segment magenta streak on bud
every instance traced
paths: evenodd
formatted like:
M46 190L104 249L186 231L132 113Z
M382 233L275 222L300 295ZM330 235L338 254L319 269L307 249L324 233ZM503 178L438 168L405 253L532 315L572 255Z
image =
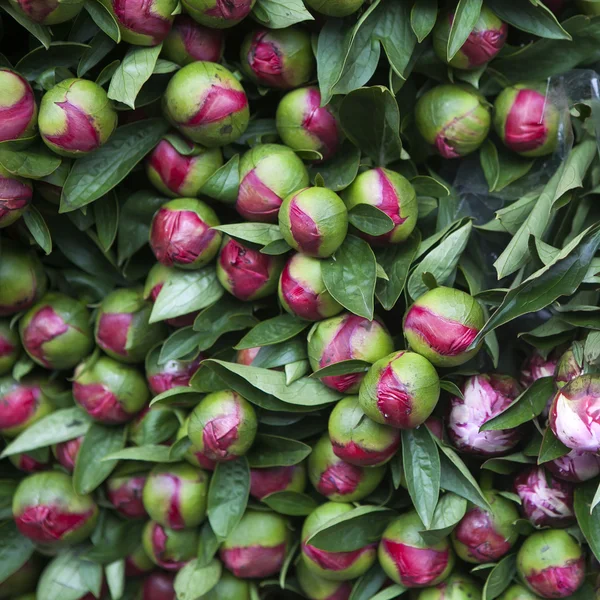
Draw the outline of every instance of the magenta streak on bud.
M321 151L324 160L332 156L338 148L340 137L337 121L327 108L320 108L321 98L319 91L311 88L307 92L307 109L303 120L302 125L308 132L316 137L322 143L323 147Z
M228 450L231 445L238 439L238 429L240 425L240 417L237 405L235 414L225 414L209 420L204 427L203 434L204 454L209 458L217 461L232 460L237 457L231 454Z
M388 215L393 221L395 226L400 225L406 221L406 218L402 218L399 213L401 208L399 199L396 190L382 169L378 167L377 172L381 188L380 193L380 201L377 205L377 207Z
M194 59L200 61L218 62L221 55L221 50L223 43L223 35L221 31L204 27L194 21L191 17L182 15L178 17L173 28L180 36L186 52Z
M266 468L257 468L251 469L251 473L250 494L259 500L273 493L280 491L285 490L291 482L297 466L293 466Z
M508 146L516 152L525 152L532 151L541 146L545 143L548 131L544 119L544 112L546 100L544 95L534 90L528 89L518 90L505 124L505 139Z
M25 423L34 413L37 407L40 392L38 388L26 387L20 386L4 395L0 401L0 429L9 429Z
M33 93L28 83L19 75L15 73L12 75L23 83L23 96L16 102L10 105L0 107L0 142L19 138L23 133L31 121L35 108L35 101Z
M232 239L227 242L221 251L219 259L220 265L227 274L234 295L241 300L248 300L263 287L269 278L269 265L272 259L267 255L243 246Z
M468 554L481 563L489 562L493 562L505 555L511 549L511 545L504 536L497 533L494 528L494 524L488 513L483 511L477 507L472 507L459 523L454 532L457 540L467 547Z
M135 558L130 555L125 558L125 575L128 577L136 577L145 574L147 570L139 567L135 562Z
M89 152L96 149L100 144L100 139L97 131L94 125L92 117L86 113L79 107L67 100L54 103L61 108L65 114L66 120L66 126L63 133L45 136L48 141L64 150L73 151Z
M176 476L168 474L163 474L161 477L161 487L169 487L171 500L167 509L167 514L168 526L172 529L183 529L185 526L185 522L181 512L180 502L181 488L181 480Z
M211 242L218 233L209 228L195 212L187 210L173 210L160 208L153 221L151 232L151 244L158 261L167 266L172 266L176 264L189 264L194 262Z
M352 583L347 581L342 581L344 582L339 582L339 586L335 592L331 595L323 600L349 600L350 596L352 592Z
M113 0L113 5L115 13L121 24L135 33L146 35L152 38L153 42L156 44L160 43L169 33L171 26L171 21L155 14L152 10L154 4L154 0L140 0L132 2L131 0Z
M55 450L56 458L61 465L70 472L73 472L80 447L84 437L79 437L68 441L57 444Z
M476 106L475 107L461 115L454 118L444 126L442 128L436 137L434 144L436 149L441 156L448 159L456 158L460 157L460 153L450 144L448 138L446 137L446 133L450 128L450 130L457 126L462 120L467 118L480 107Z
M248 104L247 98L245 92L221 87L213 84L202 100L199 110L191 119L183 124L187 126L199 126L217 122L228 117L232 114L243 110Z
M585 559L583 557L566 561L565 565L546 568L540 571L532 570L530 574L524 577L535 592L546 598L562 598L570 596L580 587L583 581L585 573Z
M363 554L373 552L377 545L376 543L371 544L357 550L344 552L330 552L317 548L310 544L303 542L302 546L303 552L309 559L318 565L321 569L332 571L343 571L350 568L361 558Z
M109 486L107 490L107 496L118 512L127 517L132 518L141 518L147 516L142 499L143 489L146 482L146 476L128 477L118 488Z
M508 31L508 27L504 22L500 29L486 29L482 31L473 31L469 36L460 50L467 58L471 68L479 67L485 64L495 57L505 44Z
M283 59L280 48L273 42L263 41L269 32L265 30L255 32L252 39L248 55L248 61L250 67L260 81L275 86L280 85L285 82Z
M26 454L21 454L18 458L18 469L19 469L28 473L32 473L41 471L45 470L49 468L50 464L49 462L43 463L39 462L34 458Z
M265 546L255 545L253 546L221 549L220 554L221 559L225 565L236 577L243 578L261 578L270 576L279 571L283 565L285 559L286 547L286 542L273 546Z
M600 472L600 456L590 452L584 452L576 450L571 450L569 454L549 462L545 465L552 474L562 480L575 483L583 482L595 478Z
M318 254L321 243L321 236L315 222L298 204L294 197L289 206L290 229L293 237L300 246L303 251L312 254Z
M38 543L52 543L60 540L71 531L80 527L92 516L94 510L90 510L84 513L76 513L62 512L62 509L56 506L48 505L27 506L21 513L14 516L15 522L20 532L27 537Z
M284 267L281 277L281 286L282 294L286 301L290 306L295 314L303 318L316 321L321 319L322 317L319 311L319 296L293 278L290 273L289 262Z
M410 417L412 410L413 400L408 392L406 387L403 382L399 380L394 371L391 364L388 364L381 372L377 386L377 407L385 419L388 424L400 429L410 428L412 424ZM399 357L403 353L399 353Z
M208 16L226 19L227 20L239 20L248 15L252 7L252 0L216 0L216 4L213 8L206 10L204 14Z
M14 345L10 343L11 342L0 334L0 359L13 353L15 349Z
M167 536L163 528L159 524L155 523L153 526L151 537L153 550L156 558L158 561L160 567L170 570L178 570L184 566L187 561L178 561L169 559L165 554L166 552Z
M406 316L405 323L405 329L412 329L432 348L439 354L443 356L456 356L466 351L477 335L478 331L459 322L451 320L436 314L428 308L413 305Z
M46 17L56 9L58 5L58 1L52 0L18 0L19 5L25 14L33 21L40 24Z
M383 544L385 551L393 560L397 568L402 584L412 587L421 586L426 586L439 577L447 567L449 558L449 550L439 551L432 549L422 549L407 545L387 539L383 539Z
M370 450L357 444L353 441L346 444L341 444L332 439L332 444L335 455L345 461L349 461L353 464L359 464L362 466L372 466L377 465L387 460L394 454L398 447L400 442L400 438L396 438L388 448L380 451Z
M193 158L179 154L175 148L166 140L162 140L156 147L151 155L150 161L151 167L155 170L166 187L175 193L179 193L188 175Z
M206 470L213 471L216 467L217 461L211 459L206 456L201 452L195 452L194 455L199 464L202 468ZM236 458L235 456L232 458Z
M73 384L73 394L76 401L94 418L105 423L118 424L122 423L128 420L132 416L125 412L114 393L101 383L82 384L76 381Z
M362 471L360 467L341 461L331 465L322 473L317 486L317 491L325 496L338 495L346 495L355 492L361 481Z
M282 199L266 185L262 181L256 173L254 168L246 174L240 184L236 208L242 217L248 220L266 222L276 222L279 209L282 203Z
M47 367L51 367L50 363L45 359L43 348L43 344L50 342L61 335L65 334L69 328L61 316L57 314L51 306L43 306L33 317L25 329L23 335L23 343L27 350L31 354Z
M97 342L100 347L105 350L109 350L125 357L128 353L126 348L128 333L133 320L133 315L129 313L105 313L101 315L98 327Z
M21 209L28 205L31 200L33 192L31 188L24 183L12 178L4 177L0 175L0 221L10 212Z

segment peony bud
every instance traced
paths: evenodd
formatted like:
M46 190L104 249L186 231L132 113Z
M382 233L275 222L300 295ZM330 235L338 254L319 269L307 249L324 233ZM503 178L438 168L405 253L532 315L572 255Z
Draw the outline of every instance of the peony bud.
M13 517L19 531L25 536L38 544L42 544L56 548L66 544L75 544L81 542L88 537L95 527L98 516L98 508L90 495L78 495L74 492L72 479L66 474L56 471L49 471L28 476L20 482L15 492L12 505Z
M64 370L72 368L92 351L94 345L89 312L83 303L73 298L57 292L49 292L40 301L28 310L19 323L20 335L24 349L32 360L38 364L48 369Z
M455 17L454 13L446 14L442 13L436 24L433 34L433 48L439 59L458 69L477 69L484 66L491 60L496 57L505 44L508 32L508 25L502 21L488 8L484 5L481 9L480 15L473 29L465 42L451 60L447 60L448 39L450 34L450 29Z
M206 517L207 501L209 478L206 473L186 463L158 465L149 473L143 492L143 501L145 509L152 519L162 525L176 530L199 525Z
M481 598L481 589L473 579L467 576L455 572L449 576L446 580L433 587L423 590L416 596L416 600L477 600Z
M189 153L183 154L167 139L161 140L148 157L146 164L146 173L151 183L162 193L170 197L198 197L203 186L208 180L223 164L222 152L219 148L206 149L179 136L172 134L177 140L178 145L189 148Z
M384 478L386 471L385 465L373 467L361 467L345 462L336 455L332 443L325 433L314 446L313 450L308 459L308 473L309 479L315 489L329 500L336 502L358 502L373 492Z
M143 361L149 349L166 337L166 327L162 322L150 324L149 319L152 309L151 303L144 300L141 288L137 287L117 289L104 298L99 308L96 319L95 334L96 343L111 357L124 363L139 363Z
M202 600L251 600L250 586L249 582L235 577L227 571L223 570L218 583L208 592L202 596Z
M283 266L283 256L271 256L245 246L236 240L225 237L218 256L216 272L221 285L231 294L242 301L251 301L266 297L274 293L277 288L277 282Z
M516 584L510 586L502 596L500 596L498 600L540 600L539 596L535 595L522 585Z
M485 456L495 456L504 454L516 446L524 436L522 428L507 429L495 431L480 431L481 426L504 410L517 398L521 391L516 380L510 376L495 374L473 376L467 379L462 390L464 398L451 397L451 407L448 422L448 432L453 443L460 452Z
M112 503L118 513L127 518L134 519L147 518L148 516L142 500L143 491L148 475L147 473L131 472L129 467L124 467L117 470L107 481L106 488L108 500Z
M299 493L304 492L306 485L306 469L304 463L294 465L281 467L259 468L252 468L250 471L251 476L250 485L250 495L258 500L262 500L266 497L273 493L290 491Z
M446 441L445 423L443 419L439 417L431 415L425 422L426 426L432 434L442 441Z
M169 267L175 266L184 269L197 269L209 263L217 254L223 234L211 228L221 224L214 210L202 201L192 198L180 198L166 203L156 212L151 224L150 237L150 245L158 261L162 264Z
M563 598L571 596L583 584L585 573L585 558L582 550L574 538L569 535L566 531L550 529L534 533L525 540L517 555L517 570L520 577L531 591L545 598Z
M9 376L0 378L0 431L4 436L13 437L21 433L31 425L52 412L54 408L43 388L47 385L46 381L36 376L29 375L22 378L19 382Z
M333 581L322 577L311 571L306 565L304 561L299 561L296 565L296 575L299 584L306 597L312 600L349 600L352 589L352 583L348 581Z
M264 578L274 575L280 571L285 559L290 541L289 525L286 519L277 513L252 510L247 510L239 523L227 537L221 547L219 554L224 566L238 578Z
M277 144L259 144L247 151L242 157L240 164L240 184L236 206L237 210L246 220L276 223L279 209L285 197L309 185L309 179L308 172L301 159L288 147Z
M255 347L252 348L245 349L236 351L235 362L238 364L246 365L247 366L251 366L254 360L260 352L261 347Z
M566 455L544 464L555 477L564 481L575 483L584 482L592 479L600 474L600 455L576 450L572 450Z
M147 573L155 568L155 566L146 553L141 542L140 545L130 554L125 559L125 575L128 577L136 577Z
M281 304L286 311L292 315L310 321L319 321L339 314L344 309L331 295L325 286L322 275L322 261L300 253L296 253L288 259L279 279L278 293Z
M560 389L554 399L550 412L549 424L555 436L566 446L572 449L587 452L600 453L600 375L587 374L576 378Z
M185 461L192 465L208 471L214 471L217 464L217 462L209 458L198 448L192 443L190 447L187 450L183 457ZM184 421L176 435L176 442L188 436L188 431L190 418L190 414Z
M140 600L176 600L176 596L174 584L176 575L159 571L155 571L147 576L144 580L141 591L141 596Z
M153 396L158 395L176 387L185 387L189 386L190 380L199 367L200 363L204 357L202 354L192 361L177 360L170 360L163 364L159 364L160 348L156 348L148 354L146 361L146 376L150 390Z
M515 490L522 502L521 508L524 515L536 528L549 527L560 528L569 526L574 520L573 497L573 486L568 483L555 479L540 466L528 468L516 477L514 484Z
M286 242L296 250L310 256L324 258L332 255L342 244L346 236L348 228L348 216L346 207L340 197L334 192L326 188L318 187L304 189L288 196L284 201L278 215L280 230Z
M295 27L288 27L283 29L271 29L261 28L249 33L245 38L241 47L241 66L244 73L251 79L259 85L287 90L295 88L308 82L314 69L315 61L311 45L310 35L302 29Z
M344 461L360 467L377 466L384 464L393 457L400 445L400 433L396 430L372 420L363 412L356 396L348 396L337 403L330 415L328 426L329 435L335 455Z
M197 23L187 15L177 15L175 19L171 30L163 42L162 54L168 59L182 66L198 61L219 62L223 54L225 45L225 37L222 31L205 27Z
M559 359L554 372L554 379L556 386L559 390L563 388L569 382L583 374L583 365L578 360L572 347L564 352Z
M172 77L166 89L163 101L163 110L167 119L182 133L193 141L207 147L223 146L235 140L246 130L249 120L248 100L242 86L230 71L217 63L198 61L183 67Z
M35 456L25 453L15 454L8 457L14 467L26 473L34 473L48 470L52 464L52 458L48 455L45 461L38 453Z
M365 0L305 0L306 5L324 15L335 17L344 17L354 13L364 4Z
M536 349L525 361L522 366L520 378L519 382L523 388L527 388L540 378L554 376L558 361L557 357L551 356L545 359Z
M18 596L21 594L27 594L35 589L40 573L43 564L38 555L33 554L21 567L1 582L0 583L0 599L11 598L17 600L28 599L30 596ZM35 600L35 594L32 594L32 600Z
M455 562L455 558L448 539L444 538L434 545L430 545L418 534L425 528L418 515L414 510L401 515L390 524L384 532L378 550L379 561L386 574L395 582L409 588L415 588L433 586L446 579L452 570Z
M170 571L178 571L197 555L198 549L198 530L194 528L179 530L174 530L164 527L153 521L149 521L146 525L143 532L143 543L144 549L152 561L161 568Z
M415 109L415 117L417 128L427 143L431 145L443 158L450 159L463 157L477 150L487 137L490 127L491 120L490 111L484 97L472 87L464 84L458 85L443 84L435 87L424 93L417 102Z
M60 2L60 0L10 0L10 4L16 12L37 24L46 25L46 26L59 24L74 19L83 7L83 1L75 0L72 2Z
M257 420L255 411L251 404L236 392L226 390L206 395L191 413L188 428L188 435L197 453L212 461L221 462L233 460L247 453L254 441L257 429Z
M383 168L378 168L365 171L359 175L343 194L344 200L349 211L360 204L372 205L379 209L392 219L395 227L387 233L379 236L372 236L359 232L361 236L372 244L383 245L400 243L407 239L416 226L418 214L418 208L415 190L407 179L396 172Z
M31 203L33 192L32 184L27 180L13 175L0 166L0 229L7 227L17 221L22 215Z
M35 188L42 198L55 205L59 205L62 191L72 165L72 161L65 158L54 172L47 176L37 180L36 179Z
M440 367L453 367L463 364L475 356L481 347L481 343L469 350L470 346L485 323L485 317L479 302L468 294L459 290L445 287L437 287L421 295L412 305L404 317L403 328L406 340L412 350L424 356L434 365Z
M21 353L21 345L19 337L14 329L10 327L10 322L7 320L0 320L0 375L4 375L11 372Z
M362 360L373 363L393 352L393 340L382 322L376 318L372 321L349 313L344 313L339 316L327 319L313 325L308 335L308 355L311 367L314 371L339 362L353 359ZM322 383L331 388L346 394L357 394L365 373L361 372L351 374L327 376L321 378Z
M518 84L504 89L498 96L494 104L494 128L506 147L522 156L531 157L545 156L554 152L558 143L558 133L560 122L559 110L546 94L546 84L532 87L524 84Z
M361 385L359 398L360 406L367 416L379 423L402 429L413 429L424 423L434 410L440 396L440 384L438 375L432 364L421 355L411 352L400 351L389 355L376 362L367 373Z
M69 473L73 473L80 448L84 438L82 435L78 437L64 442L61 442L52 447L52 452L59 464L65 468Z
M305 519L301 535L301 560L299 564L304 566L306 570L306 575L315 575L329 581L346 581L362 575L376 562L376 543L370 544L356 550L344 552L333 552L322 550L309 543L310 536L328 522L352 511L355 507L350 504L335 502L328 502L318 507Z
M117 125L117 115L104 89L92 81L72 78L63 80L44 94L40 105L38 123L41 136L46 145L54 152L62 156L75 158L90 153L104 144L111 136Z
M6 68L0 68L0 88L2 92L0 99L0 142L32 137L36 133L37 125L37 106L31 86L26 79L16 72Z
M325 160L332 157L339 148L342 137L341 127L330 106L321 107L321 96L317 87L307 87L292 91L285 95L280 102L276 114L276 128L283 142L294 150L308 150L319 152Z
M96 359L92 357L89 361L81 363L75 370L73 384L73 396L75 401L84 408L95 421L106 424L119 424L127 422L147 405L150 395L143 375L135 368L121 363L107 357L102 356Z
M174 19L173 14L177 6L177 0L100 0L116 20L123 40L128 43L143 46L155 46L163 42L169 33Z
M25 250L16 244L12 243L2 245L0 265L0 316L8 316L27 309L44 295L47 285L47 278L42 265L36 253L31 250Z
M237 24L250 14L256 0L184 0L183 5L186 11L191 15L194 20L203 25L218 29L230 28Z
M520 536L514 526L514 522L520 517L517 508L513 502L492 491L485 491L485 496L492 510L488 511L472 504L453 532L451 537L454 548L459 558L469 563L478 564L496 562L510 551Z

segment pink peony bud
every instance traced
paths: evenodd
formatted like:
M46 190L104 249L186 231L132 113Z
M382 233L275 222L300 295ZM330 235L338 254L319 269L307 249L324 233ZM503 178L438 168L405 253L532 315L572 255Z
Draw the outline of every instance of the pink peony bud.
M59 443L53 447L52 451L57 460L69 473L73 473L80 448L84 438L81 436L70 440Z
M138 600L176 600L176 595L174 586L175 580L175 575L159 571L149 574L144 580L141 592L141 598Z
M190 380L199 367L201 362L206 357L201 354L192 361L170 360L163 364L158 363L160 351L153 351L148 354L146 361L146 377L150 390L153 395L158 395L176 387L185 387L189 386Z
M262 347L255 347L247 349L238 350L236 354L235 362L242 365L251 366L254 360L259 353Z
M0 68L0 87L3 91L0 101L0 142L22 138L29 138L35 134L37 126L37 106L32 88L26 79L16 72L5 68Z
M205 27L197 23L187 15L177 15L175 19L171 30L163 43L162 54L168 59L182 66L189 64L196 61L219 62L223 54L225 42L225 37L222 31Z
M142 500L143 489L147 480L147 473L129 473L116 471L108 480L106 484L107 497L118 513L127 518L134 519L145 518L148 516Z
M573 488L572 484L555 479L540 466L527 469L516 478L514 483L515 489L522 502L522 511L525 517L536 527L549 527L560 528L569 526L574 521L573 498Z
M551 355L545 359L538 351L534 351L524 362L521 368L520 383L523 388L527 388L534 382L541 378L554 376L558 361L558 357Z
M19 337L16 329L11 328L9 320L0 320L0 375L4 375L11 372L21 353L21 346Z
M233 27L250 14L256 0L184 0L183 4L185 9L192 17L196 21L206 26L220 29Z
M8 457L11 463L18 469L26 473L34 473L48 470L52 465L52 459L50 455L45 461L38 456L37 457L26 453L22 453L20 454L16 454ZM2 597L1 593L0 597Z
M576 450L572 450L566 455L544 464L555 477L564 481L575 483L584 482L594 478L600 474L600 456L597 454Z
M509 376L494 374L473 376L467 379L462 390L464 398L452 397L448 425L449 436L458 450L465 453L487 456L492 456L504 454L518 444L524 434L521 428L510 429L495 431L479 431L482 425L508 407L520 393L520 388L516 380Z
M233 239L226 237L220 250L217 265L217 276L221 284L230 294L243 301L250 301L266 297L274 293L277 288L277 282L283 266L283 257L277 256L271 256L245 246Z
M565 445L571 449L596 453L600 453L600 376L588 374L576 378L559 390L554 399L550 412L549 424L556 437Z
M334 581L325 578L312 571L306 566L305 562L301 560L296 565L296 575L300 587L307 597L316 600L349 600L352 590L352 582L348 581Z
M149 521L145 526L142 539L144 549L152 561L161 568L170 571L178 571L197 556L198 549L198 531L195 527L181 530L174 530L164 527L153 521Z
M20 218L31 202L33 194L33 189L32 185L28 180L14 176L0 166L0 229L8 226L12 224Z
M273 493L287 491L304 492L306 485L306 467L302 464L281 467L259 468L251 468L251 474L250 495L259 501Z
M75 18L83 7L83 2L76 0L72 2L60 2L60 0L10 0L10 4L16 11L35 23L46 25L54 25L69 21Z

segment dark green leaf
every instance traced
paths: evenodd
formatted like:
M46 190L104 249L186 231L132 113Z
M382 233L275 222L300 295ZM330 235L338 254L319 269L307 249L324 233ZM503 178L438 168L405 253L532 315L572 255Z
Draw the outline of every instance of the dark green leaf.
M276 29L285 28L303 21L314 20L314 18L306 9L302 0L257 0L252 13L254 17L257 21L271 29Z
M598 482L590 481L576 488L574 499L574 508L578 523L584 536L597 560L600 560L600 506L596 505L592 511L592 506L595 500L595 495Z
M116 196L113 192L95 202L93 206L98 239L102 248L106 252L111 248L116 238L119 224L119 204Z
M198 566L206 566L212 561L218 550L219 546L219 542L211 526L209 521L205 521L200 530L200 539L198 549L198 553L197 562Z
M376 563L361 577L354 583L351 594L348 600L370 600L382 586L387 577L380 565Z
M281 514L291 516L307 516L319 505L310 495L292 491L274 492L261 500L265 504L275 511Z
M27 54L16 64L15 70L31 82L41 76L47 69L50 65L55 68L60 67L70 68L76 66L83 54L89 47L84 44L68 42L54 42L50 44L48 49L41 47L36 48Z
M494 600L508 588L516 574L516 554L512 554L502 558L489 574L483 589L483 600Z
M311 453L311 447L299 441L277 436L262 434L258 434L251 450L248 455L248 461L251 468L263 468L295 465L301 462Z
M25 15L11 6L9 2L2 1L4 2L0 2L0 7L8 14L19 24L23 27L37 39L41 42L44 48L48 49L50 46L52 37L50 30L46 26L33 22Z
M349 222L359 230L370 235L377 236L386 234L394 228L394 222L387 214L375 206L368 204L358 204L349 211L348 218Z
M447 57L450 61L461 48L473 30L479 18L483 2L480 0L459 0L452 23L448 39L447 52Z
M99 572L101 578L101 566L79 559L77 548L68 548L54 558L44 570L39 580L36 594L45 600L78 600L89 591L88 581L94 576L96 580Z
M14 521L11 519L0 524L0 580L2 582L24 565L34 552L34 546L33 542L21 534Z
M165 463L178 462L180 458L170 456L170 447L162 445L148 445L137 447L129 447L119 451L108 454L101 460L104 462L111 462L117 460L128 460L150 462Z
M274 224L251 222L246 222L242 223L230 224L212 227L215 229L221 231L238 240L251 242L259 245L266 246L273 242L283 239L279 226Z
M271 369L283 366L307 358L307 350L305 340L300 336L279 344L261 347L258 353L254 358L251 366L260 367L267 369Z
M77 74L80 78L87 73L107 56L115 48L115 42L108 36L104 32L100 31L94 37L90 43L90 47L85 51L80 60L77 69ZM95 5L102 6L95 0L88 0ZM107 12L103 6L101 10Z
M239 350L265 346L276 344L286 341L294 337L306 329L311 324L291 315L285 313L276 317L260 322L251 329L234 348Z
M351 359L331 364L318 370L313 372L309 377L316 378L321 378L326 376L343 375L355 373L366 372L371 367L372 363L358 359Z
M403 586L399 584L394 584L380 591L371 598L371 600L391 600L396 598L404 594L408 589Z
M228 204L233 204L237 199L239 184L239 155L236 154L224 165L217 170L206 182L199 192L204 195Z
M357 175L360 162L360 150L352 144L346 141L333 157L324 163L312 166L309 170L311 176L311 180L315 180L316 175L320 175L323 179L325 187L337 192L343 190L353 182Z
M512 183L527 174L532 168L534 161L523 158L511 152L502 149L498 150L491 140L487 139L483 144L480 151L480 160L489 188L490 192L496 191L499 192Z
M467 500L453 493L446 493L440 499L435 509L429 529L421 531L420 534L427 544L434 545L450 534L466 513L467 507Z
M106 35L110 39L117 43L121 42L121 36L118 24L115 18L109 10L100 2L96 0L85 0L84 7L94 22Z
M187 564L177 573L174 584L176 595L178 600L198 600L210 591L218 582L221 576L222 566L218 560L214 560L203 566L199 565L197 560L193 560Z
M456 384L451 381L443 378L440 382L440 388L451 394L451 395L462 399L463 395L460 389Z
M411 12L411 25L414 32L417 37L418 42L422 42L427 37L434 27L437 17L438 5L437 0L416 0Z
M30 233L36 242L44 251L48 255L52 252L52 241L49 229L43 217L34 205L31 204L23 216L24 221Z
M523 453L518 452L507 456L488 459L482 464L481 468L505 475L510 474L517 469L521 469L523 464L532 464L536 461L532 457L528 456Z
M450 193L449 188L443 183L432 177L419 175L411 179L410 182L419 196L429 196L435 198L442 198L447 197Z
M0 144L0 165L5 168L8 172L21 177L33 179L39 179L47 176L54 172L61 164L61 158L54 154L50 153L46 147L42 144L38 144L25 150L14 150L10 148L9 143Z
M561 457L567 454L570 450L555 436L550 427L547 427L545 431L539 453L538 464L542 464Z

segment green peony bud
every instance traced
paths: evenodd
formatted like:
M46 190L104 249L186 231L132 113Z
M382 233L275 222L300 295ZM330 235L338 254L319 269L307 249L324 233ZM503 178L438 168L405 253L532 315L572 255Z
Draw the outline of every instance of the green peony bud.
M185 11L191 15L194 20L201 24L211 28L220 29L229 28L236 25L249 15L255 3L255 0L184 0L183 4Z
M190 16L183 14L175 17L173 26L163 43L162 52L164 57L182 66L198 61L220 62L224 51L225 41L225 33L221 30L205 27L195 22Z
M147 554L154 563L161 568L170 571L178 571L198 554L198 533L197 529L174 530L164 527L153 521L149 521L146 525L143 532L143 547Z
M223 571L218 583L206 594L202 596L199 600L251 600L250 584L246 581L235 577L226 571Z
M0 320L0 375L4 375L11 372L21 353L21 345L19 337L15 329L10 327L10 322L7 320Z
M365 0L305 0L306 5L324 15L335 17L344 17L352 14L359 10L362 5L364 4Z
M32 88L28 81L18 73L10 69L0 67L0 88L3 92L0 96L0 113L2 117L0 124L0 142L32 137L37 131L37 106Z
M433 587L423 590L416 596L416 600L481 600L481 589L473 579L467 576L455 572L444 581Z
M29 0L10 0L11 7L19 14L36 24L46 25L46 26L59 24L74 19L79 13L83 6L83 0L74 0L71 2L60 2L60 0L40 0L33 2Z

